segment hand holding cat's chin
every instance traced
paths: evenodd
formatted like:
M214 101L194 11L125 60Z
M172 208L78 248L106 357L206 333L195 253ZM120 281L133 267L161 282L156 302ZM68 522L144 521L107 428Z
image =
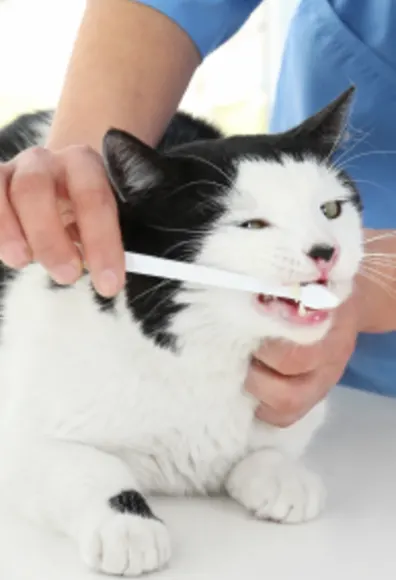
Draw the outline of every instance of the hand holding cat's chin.
M354 348L358 330L358 301L355 295L340 306L334 314L333 323L330 330L320 342L307 346L303 346L283 341L266 342L257 354L251 366L246 383L246 388L259 402L257 413L258 418L268 423L282 427L286 427L297 421L311 410L341 378Z

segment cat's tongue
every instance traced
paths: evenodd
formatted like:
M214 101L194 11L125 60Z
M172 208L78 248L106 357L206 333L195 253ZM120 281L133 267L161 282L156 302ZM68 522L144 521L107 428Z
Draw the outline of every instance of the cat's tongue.
M312 310L301 305L295 301L290 299L269 297L263 295L259 295L258 300L261 309L262 309L267 313L284 319L295 324L307 326L319 324L327 320L330 314L325 310Z

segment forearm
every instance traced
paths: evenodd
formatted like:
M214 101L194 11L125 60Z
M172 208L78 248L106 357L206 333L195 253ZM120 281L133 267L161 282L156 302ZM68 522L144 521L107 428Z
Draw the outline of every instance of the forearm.
M356 295L359 307L360 332L378 333L396 331L396 230L365 230L365 255L357 280L357 290Z
M149 144L155 144L172 116L199 62L199 55L193 43L183 31L167 17L152 9L131 0L87 0L86 8L74 47L48 142L49 147L55 149L74 144L88 144L100 151L103 134L111 125L131 132Z

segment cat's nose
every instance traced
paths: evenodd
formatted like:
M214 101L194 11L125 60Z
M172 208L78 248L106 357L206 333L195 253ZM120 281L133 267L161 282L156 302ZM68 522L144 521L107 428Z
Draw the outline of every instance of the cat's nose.
M324 262L328 264L334 258L336 251L335 247L324 244L319 244L312 246L308 253L309 257L316 262Z

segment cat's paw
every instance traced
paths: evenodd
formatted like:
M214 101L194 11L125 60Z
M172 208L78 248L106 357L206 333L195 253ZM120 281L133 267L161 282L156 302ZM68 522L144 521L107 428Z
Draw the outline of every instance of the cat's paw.
M275 450L264 450L255 453L244 459L232 470L226 485L228 494L254 514L257 518L284 523L298 523L314 519L323 509L326 495L324 485L319 477L301 465L286 458L279 452Z
M141 516L126 511L119 513L108 508L103 510L102 515L96 514L86 520L81 530L79 541L82 559L89 567L96 571L113 575L138 576L164 567L170 559L171 553L170 537L166 526L159 520L151 516Z

